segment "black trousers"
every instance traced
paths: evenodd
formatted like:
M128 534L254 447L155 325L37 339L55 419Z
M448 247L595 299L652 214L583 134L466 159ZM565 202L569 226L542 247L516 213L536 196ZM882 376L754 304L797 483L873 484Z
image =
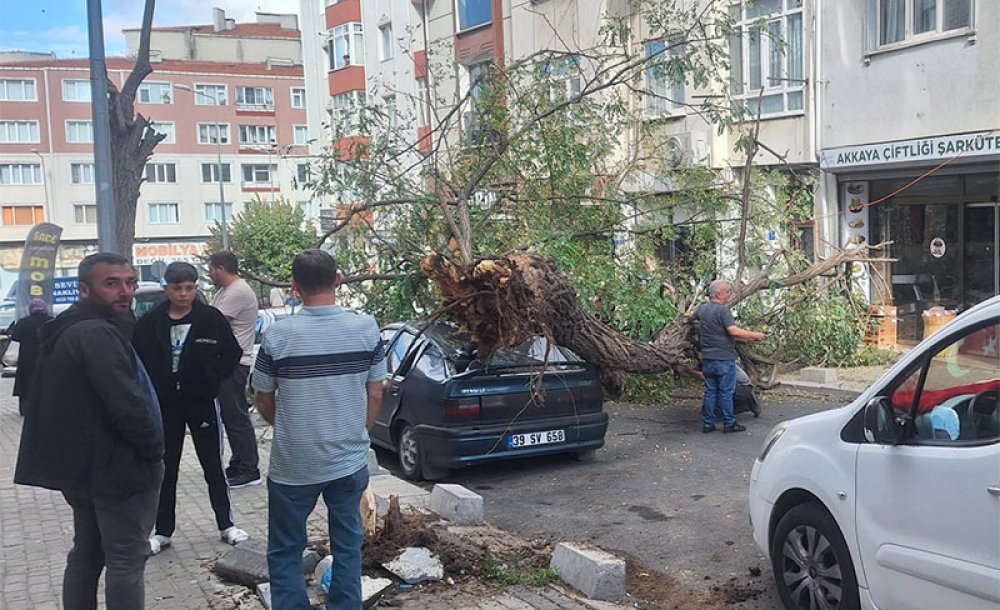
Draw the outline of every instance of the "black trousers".
M156 523L156 534L172 537L176 521L175 508L179 466L184 445L185 429L189 430L208 487L209 497L219 531L234 525L234 518L228 484L224 471L222 453L223 449L221 416L216 408L216 401L161 405L165 440L165 474L160 492Z
M256 433L249 412L246 396L246 383L250 366L246 365L237 365L232 375L220 385L218 397L222 418L232 453L230 465L234 470L257 473L259 460Z

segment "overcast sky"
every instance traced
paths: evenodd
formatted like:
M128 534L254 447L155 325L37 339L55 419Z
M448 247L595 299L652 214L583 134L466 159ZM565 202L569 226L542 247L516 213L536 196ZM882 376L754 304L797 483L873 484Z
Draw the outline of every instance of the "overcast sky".
M60 57L86 57L88 44L86 0L0 0L0 51L18 50L56 53ZM256 11L298 14L299 0L220 0L213 2L202 0L157 0L153 26L209 24L212 18L212 7L217 6L226 10L227 17L235 18L238 22L252 22ZM123 54L125 50L122 28L140 28L144 1L140 0L102 0L103 10L106 53L110 56Z

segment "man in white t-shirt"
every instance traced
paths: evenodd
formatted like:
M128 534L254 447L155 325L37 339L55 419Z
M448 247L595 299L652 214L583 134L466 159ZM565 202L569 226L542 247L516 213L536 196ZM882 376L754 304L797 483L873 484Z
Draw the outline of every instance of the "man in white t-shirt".
M238 274L238 260L231 251L219 251L209 258L209 276L220 289L212 303L225 316L242 351L242 357L232 376L221 383L218 398L222 417L232 454L226 473L231 489L255 485L261 482L256 434L249 413L245 390L249 369L253 362L253 348L257 315L257 298L254 292Z

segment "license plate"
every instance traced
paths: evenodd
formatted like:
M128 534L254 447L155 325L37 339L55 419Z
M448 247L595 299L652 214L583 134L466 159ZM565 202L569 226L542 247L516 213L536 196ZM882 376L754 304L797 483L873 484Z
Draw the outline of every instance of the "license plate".
M513 434L508 437L507 446L509 449L513 449L538 445L551 444L565 442L565 430L554 430L521 434Z

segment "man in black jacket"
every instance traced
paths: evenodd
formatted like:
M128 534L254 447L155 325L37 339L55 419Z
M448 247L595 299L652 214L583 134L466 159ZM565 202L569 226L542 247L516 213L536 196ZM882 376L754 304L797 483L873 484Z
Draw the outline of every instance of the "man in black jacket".
M44 300L36 298L31 301L29 307L29 315L19 320L13 324L9 332L11 341L20 343L13 390L12 395L19 397L19 411L22 416L30 409L30 394L31 382L34 374L37 357L39 340L38 331L47 322L53 319Z
M72 610L96 609L98 582L103 569L106 577L105 597L107 610L132 610L144 608L144 569L149 550L147 538L155 516L157 497L163 474L164 445L159 410L148 376L125 337L109 319L130 309L136 283L136 272L125 258L111 252L87 256L78 268L80 301L41 329L37 374L32 385L32 408L25 414L14 482L61 491L74 513L74 543L68 557L63 584L63 609Z
M221 539L232 545L247 539L247 533L235 526L228 485L222 462L221 418L215 402L221 382L231 375L243 353L222 313L196 300L198 271L189 263L175 262L168 266L164 275L168 300L157 306L138 321L133 334L133 344L150 375L161 405L165 438L165 474L160 492L155 534L148 540L153 555L171 545L175 524L176 487L186 428L190 430L195 450L203 470Z

